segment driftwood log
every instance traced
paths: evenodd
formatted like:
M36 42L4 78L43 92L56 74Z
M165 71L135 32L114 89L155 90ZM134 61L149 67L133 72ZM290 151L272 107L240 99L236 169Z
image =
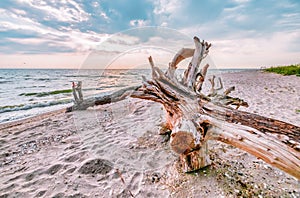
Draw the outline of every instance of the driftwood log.
M114 102L117 102L124 99L131 94L132 91L142 86L135 86L127 87L111 93L98 96L94 96L87 98L83 100L83 97L81 88L81 84L80 80L77 84L77 87L73 82L73 89L74 105L70 107L66 108L66 112L69 112L77 110L85 110L90 107L107 104ZM82 95L79 98L78 95Z
M200 63L208 54L211 44L194 37L195 49L183 48L177 53L169 64L168 70L164 73L159 68L155 66L153 59L149 56L149 61L152 71L152 79L143 78L142 86L126 88L105 96L89 98L85 100L81 100L77 95L78 102L76 102L76 96L74 106L67 109L67 111L78 110L83 110L91 106L104 104L121 100L130 95L131 97L149 100L161 103L166 111L167 120L166 127L171 132L170 137L170 145L172 150L179 155L183 171L188 172L196 170L206 166L210 164L210 159L208 155L208 140L217 140L231 145L241 149L253 155L299 179L300 179L300 127L277 120L237 110L241 106L248 107L248 103L239 98L230 97L229 95L236 87L229 87L222 94L223 84L220 78L217 81L220 87L216 88L216 80L214 76L208 80L211 84L211 89L209 94L205 95L201 92L203 83L205 79L209 65L207 64L200 69ZM179 63L183 60L192 56L191 61L185 71L182 79L175 78L175 72ZM79 89L73 89L73 93L77 91ZM236 109L231 107L236 105ZM79 87L81 90L81 83Z
M149 61L152 71L152 79L148 80L144 79L143 85L130 95L132 97L150 100L161 103L164 107L167 113L167 121L166 125L171 131L170 145L173 151L180 155L180 160L184 171L187 172L199 169L209 164L209 156L207 156L207 140L217 140L234 146L248 152L253 155L299 179L300 179L300 127L277 120L237 110L228 105L243 106L248 106L247 102L241 99L228 96L229 93L234 90L234 86L229 88L220 94L218 93L224 86L219 78L220 87L215 89L215 76L209 79L212 87L210 92L207 96L201 93L202 86L206 76L209 65L199 68L201 61L205 58L209 51L211 44L194 37L195 49L188 49L184 48L177 53L170 64L166 73L163 73L160 69L156 67L151 57L149 57ZM188 57L193 57L184 73L183 78L178 80L174 75L179 62Z

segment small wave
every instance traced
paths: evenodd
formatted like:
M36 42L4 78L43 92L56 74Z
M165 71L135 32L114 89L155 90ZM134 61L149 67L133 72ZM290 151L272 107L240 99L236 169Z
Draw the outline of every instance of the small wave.
M57 80L56 78L37 78L33 80L40 81L44 81Z
M27 80L42 81L46 81L59 80L59 78L35 78L30 76L26 76L22 79Z
M138 73L134 72L128 72L124 74L127 75L134 75L132 76L140 75Z
M59 100L51 101L36 103L26 104L22 104L9 106L0 106L0 113L10 112L15 111L26 110L36 108L52 106L62 104L67 104L72 102L72 100L70 99L62 99L64 100Z
M85 88L81 90L86 91L96 90L98 88L96 87L93 87L89 88Z
M80 77L84 77L97 78L100 76L98 75L64 75L64 77L68 77L71 78L69 77L75 78Z
M105 77L109 78L120 78L122 76L116 75L112 75L108 76Z
M24 89L28 87L23 86L19 86L21 87L15 87L15 89ZM30 87L29 86L29 88L30 88Z
M47 92L39 92L23 93L19 94L19 96L31 96L42 97L52 95L62 94L66 93L70 93L73 91L70 89L66 89L64 90L58 90Z
M127 85L121 84L112 86L108 85L109 86L102 86L95 89L97 90L102 90L114 88L119 87L124 87Z
M15 89L21 89L34 88L44 88L47 86L27 86L29 87L23 86L19 86L21 87L15 87ZM24 92L24 94L25 94L25 93Z
M5 81L0 81L0 84L3 84L12 82L14 81L7 80Z

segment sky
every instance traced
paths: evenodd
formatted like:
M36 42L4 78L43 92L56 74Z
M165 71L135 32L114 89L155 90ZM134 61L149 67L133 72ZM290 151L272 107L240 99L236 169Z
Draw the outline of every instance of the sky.
M70 0L0 0L0 68L130 68L147 67L147 56L152 55L158 65L167 66L173 55L183 47L193 47L193 37L196 36L207 41L212 44L207 61L216 68L258 68L265 66L283 65L300 63L300 0L187 0L183 1L175 0Z

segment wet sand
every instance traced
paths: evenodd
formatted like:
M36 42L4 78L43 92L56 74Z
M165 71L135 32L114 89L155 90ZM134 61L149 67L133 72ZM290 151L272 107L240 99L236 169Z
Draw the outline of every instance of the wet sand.
M131 98L115 103L91 108L85 111L78 111L66 114L62 111L58 111L32 118L7 124L0 125L0 197L129 197L133 196L138 197L236 197L240 196L251 197L300 197L300 183L296 179L252 156L243 151L219 142L210 142L211 147L210 154L213 162L212 166L190 174L181 173L177 166L177 156L171 152L166 138L157 134L165 119L165 113L161 105L156 103ZM247 111L289 122L300 126L300 115L296 110L300 110L300 78L295 76L284 76L256 71L222 74L225 88L235 84L237 90L232 92L231 96L242 98L250 104L248 108L241 107L240 110Z

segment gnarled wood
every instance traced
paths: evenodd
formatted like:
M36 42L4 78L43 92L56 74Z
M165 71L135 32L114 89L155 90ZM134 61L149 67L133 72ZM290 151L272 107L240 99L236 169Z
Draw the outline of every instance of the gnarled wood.
M171 135L170 144L173 151L179 155L183 170L187 172L198 169L210 163L207 154L207 140L218 140L242 149L262 159L268 163L300 179L300 158L299 147L300 127L272 119L257 115L236 110L225 105L248 106L246 102L241 99L228 96L234 89L232 86L222 93L218 93L224 87L220 79L220 88L215 88L214 81L214 77L211 81L212 87L211 95L206 96L200 92L202 84L205 78L208 65L204 66L199 73L198 68L202 59L206 56L211 45L194 37L195 48L192 60L185 72L182 83L178 82L173 76L176 69L176 65L183 59L191 54L192 50L182 50L176 54L169 66L169 69L165 75L154 64L152 58L148 58L152 68L152 80L144 80L143 86L132 93L132 97L150 100L161 103L164 107L167 113L167 125L171 131Z
M210 64L206 64L196 76L195 78L195 82L194 91L199 94L200 94L202 87L203 84L206 76L209 65Z
M183 84L190 88L193 88L194 85L195 87L196 75L198 72L198 68L202 60L205 58L209 51L209 49L211 46L211 45L204 41L200 42L200 40L198 37L194 37L195 49L192 59L187 69L184 74L183 80Z
M207 96L201 93L202 85L205 79L209 65L205 65L198 73L200 63L207 55L211 44L194 37L195 49L190 49L184 48L177 53L169 65L169 68L165 74L156 66L151 56L149 59L152 71L152 79L148 80L144 78L142 86L132 87L126 88L105 96L88 98L83 100L82 94L80 97L81 84L78 83L77 87L73 86L73 92L75 100L75 105L67 109L68 111L85 109L91 106L104 104L123 99L129 95L136 98L151 100L162 104L167 112L167 122L165 126L171 131L170 140L170 145L173 151L179 155L182 168L185 172L196 170L210 164L208 153L207 155L208 147L207 140L216 140L224 142L246 151L253 155L299 179L300 179L300 127L277 120L233 109L229 105L243 106L247 107L248 103L241 99L228 96L236 87L231 87L227 89L222 93L223 85L221 79L219 79L220 88L215 88L215 76L210 79L212 90ZM182 81L175 78L174 74L178 64L181 60L193 56L191 61L188 67L185 71Z
M234 86L230 87L220 94L219 92L223 90L223 84L221 78L218 78L219 82L219 88L215 88L215 78L214 74L210 79L208 79L211 84L211 87L210 92L208 95L209 98L212 103L228 106L229 105L236 106L236 110L237 109L241 106L248 107L248 103L246 102L242 99L238 98L234 98L230 96L228 96L229 94L230 93L235 90L235 88Z
M172 78L174 77L174 73L177 68L177 66L181 61L185 59L193 56L195 49L186 48L182 48L174 57L172 61L169 64L168 71L167 69L166 76L169 76L167 77Z

